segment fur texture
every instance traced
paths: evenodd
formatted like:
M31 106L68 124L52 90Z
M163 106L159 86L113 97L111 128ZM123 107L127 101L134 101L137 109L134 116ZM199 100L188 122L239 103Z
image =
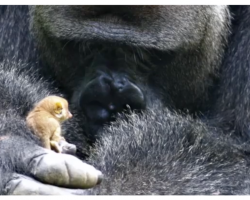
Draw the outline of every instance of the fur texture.
M28 169L28 160L23 158L28 154L33 156L34 145L40 143L29 131L25 125L25 116L34 103L51 94L56 94L70 99L70 104L74 120L65 123L66 140L78 146L78 157L85 159L104 173L105 177L103 183L93 189L83 191L83 194L249 194L249 113L249 76L250 10L249 6L234 7L231 11L227 6L154 6L117 7L109 6L104 8L97 6L35 6L30 8L23 6L2 6L0 10L0 80L1 96L0 107L1 111L0 124L0 193L6 194L6 185L10 180L14 172L30 176ZM140 89L145 97L146 109L139 113L132 111L128 114L120 113L116 121L93 134L89 132L86 117L78 105L79 95L92 78L88 75L99 70L100 57L111 62L115 69L122 69ZM105 63L106 74L113 71ZM104 17L106 13L112 14L115 18Z

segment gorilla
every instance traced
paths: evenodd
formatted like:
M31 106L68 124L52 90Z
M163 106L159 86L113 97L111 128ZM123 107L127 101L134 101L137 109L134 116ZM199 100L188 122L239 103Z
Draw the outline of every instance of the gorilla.
M226 194L235 195L250 194L250 125L250 6L172 6L0 6L0 13L0 136L0 195L34 194L109 195L177 195L200 194L221 195ZM78 147L76 155L58 154L42 148L39 139L32 134L25 124L25 118L33 104L50 94L59 95L68 99L74 118L65 123L63 128L65 139ZM88 177L98 176L98 184L90 184Z

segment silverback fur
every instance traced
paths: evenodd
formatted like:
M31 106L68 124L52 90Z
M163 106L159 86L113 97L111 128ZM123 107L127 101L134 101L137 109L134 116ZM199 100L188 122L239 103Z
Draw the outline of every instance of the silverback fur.
M33 104L48 95L53 94L63 96L69 100L74 119L66 123L63 128L67 141L76 144L78 149L77 157L91 164L105 174L101 184L91 189L81 191L82 194L134 195L138 194L151 195L202 195L231 195L250 194L249 164L250 82L249 72L250 66L249 56L250 48L250 6L89 6L1 6L0 11L0 83L1 93L0 107L1 111L0 130L0 194L14 194L18 184L13 182L13 172L35 178L30 172L30 162L37 156L39 141L30 132L24 124L25 116ZM120 111L124 108L122 103L130 105L126 112ZM36 170L41 169L38 162ZM116 92L112 93L113 87Z

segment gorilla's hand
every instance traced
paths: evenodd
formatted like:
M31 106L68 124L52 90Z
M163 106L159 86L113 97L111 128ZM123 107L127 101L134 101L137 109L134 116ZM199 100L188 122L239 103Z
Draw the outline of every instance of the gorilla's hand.
M35 145L29 145L26 140L26 147L21 149L22 153L17 153L23 157L20 160L19 166L14 166L17 168L25 168L24 174L29 175L27 176L21 175L22 171L18 173L11 174L5 182L5 189L4 193L11 195L16 194L26 195L30 194L34 195L35 194L47 195L52 194L60 195L65 194L80 194L84 192L78 189L85 189L93 187L101 182L102 178L102 173L93 167L81 161L75 157L70 155L64 154L59 154L49 150L40 147ZM1 146L9 146L9 143L13 142L14 138L1 141ZM3 165L1 170L5 169ZM65 188L72 188L70 189L63 189Z

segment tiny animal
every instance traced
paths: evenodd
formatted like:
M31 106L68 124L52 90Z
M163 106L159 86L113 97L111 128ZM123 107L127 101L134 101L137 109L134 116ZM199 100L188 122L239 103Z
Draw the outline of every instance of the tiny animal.
M60 141L65 141L64 137L62 137L61 130L61 123L73 117L69 110L68 105L68 101L62 97L54 96L47 96L35 105L35 106L28 114L26 119L28 127L34 132L34 134L38 136L41 140L44 148L49 149L54 149L57 153L62 153L62 148L59 144Z

